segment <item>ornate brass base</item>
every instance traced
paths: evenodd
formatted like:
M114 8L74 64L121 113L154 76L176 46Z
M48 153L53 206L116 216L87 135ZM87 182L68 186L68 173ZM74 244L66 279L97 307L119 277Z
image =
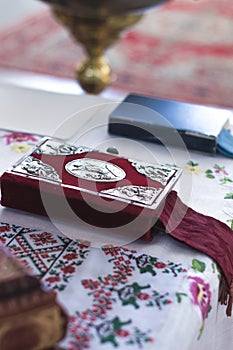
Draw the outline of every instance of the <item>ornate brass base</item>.
M111 68L103 56L106 49L117 41L122 31L136 23L141 19L142 14L126 14L95 17L81 17L73 15L69 12L62 9L52 10L57 19L68 29L75 39L77 41L83 45L87 53L88 57L77 69L76 76L78 81L84 90L89 93L98 94L107 87L111 80Z
M111 80L111 70L110 66L104 57L99 56L97 57L92 57L88 58L77 68L76 72L76 76L77 80L85 91L89 93L96 94L100 93L103 90L108 86Z

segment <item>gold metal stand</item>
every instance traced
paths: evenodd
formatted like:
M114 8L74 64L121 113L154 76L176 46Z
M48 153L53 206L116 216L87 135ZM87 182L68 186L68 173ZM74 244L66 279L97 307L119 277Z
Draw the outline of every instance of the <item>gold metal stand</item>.
M89 93L98 94L107 87L111 80L111 69L104 57L104 52L108 47L116 42L120 38L120 34L129 27L137 23L142 17L142 13L150 7L170 1L171 0L42 0L50 5L55 16L61 24L67 28L73 36L77 42L81 43L86 51L88 57L76 71L76 77L83 89Z
M104 57L104 52L108 47L116 42L119 38L120 33L127 28L138 22L142 16L141 14L118 15L101 18L84 18L73 15L63 10L54 10L53 12L60 22L66 27L67 27L75 39L83 45L87 53L88 57L76 70L76 77L83 89L89 93L98 94L107 87L111 80L111 70L110 66Z

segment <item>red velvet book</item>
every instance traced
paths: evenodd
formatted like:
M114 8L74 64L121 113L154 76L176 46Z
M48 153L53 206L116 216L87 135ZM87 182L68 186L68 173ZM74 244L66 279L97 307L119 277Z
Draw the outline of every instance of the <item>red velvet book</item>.
M33 213L75 222L100 228L135 234L135 239L146 235L151 229L158 216L159 211L167 195L171 190L181 174L181 170L170 166L158 164L151 164L136 160L123 158L119 156L101 152L85 147L65 144L58 140L52 139L44 139L34 150L31 154L27 155L3 174L1 179L2 205L8 207L22 210Z
M233 243L232 229L222 222L214 218L201 214L186 206L172 189L181 174L181 170L170 166L158 164L151 164L141 161L128 159L80 146L68 145L52 139L45 139L36 147L32 153L26 156L4 173L1 179L2 205L9 207L23 210L33 213L47 216L90 226L94 235L99 227L106 229L106 233L112 237L116 233L125 239L124 243L140 238L148 240L152 238L152 231L157 230L162 231L213 258L219 265L223 271L220 287L219 299L221 303L227 305L226 314L231 315L233 299L233 259L232 255Z

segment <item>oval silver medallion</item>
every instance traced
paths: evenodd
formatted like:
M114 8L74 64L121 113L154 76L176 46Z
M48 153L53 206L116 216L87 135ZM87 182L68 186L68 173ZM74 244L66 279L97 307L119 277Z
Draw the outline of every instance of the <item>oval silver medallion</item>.
M82 159L77 159L70 162L65 165L66 171L72 175L86 180L98 182L113 182L118 181L124 179L126 175L125 171L118 166L114 164L104 161L96 159L86 158L80 158Z

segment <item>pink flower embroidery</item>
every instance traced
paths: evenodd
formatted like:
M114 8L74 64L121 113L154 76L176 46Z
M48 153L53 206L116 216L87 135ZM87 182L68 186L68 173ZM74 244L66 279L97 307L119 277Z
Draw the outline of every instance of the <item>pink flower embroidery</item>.
M228 175L228 173L225 169L225 166L221 166L217 164L215 164L214 167L215 170L213 171L217 174L224 175Z
M228 173L225 169L221 168L223 169L217 169L216 168L215 173L224 175L228 175Z
M14 142L25 142L29 141L36 142L38 141L37 137L31 134L27 134L18 132L14 132L5 135L2 137L6 139L6 144L8 145Z
M211 294L210 290L210 286L207 282L206 284L203 279L199 277L189 277L189 279L193 280L193 281L190 286L190 290L192 294L193 300L192 299L193 304L199 306L200 309L202 314L202 318L203 320L206 318L209 311L210 305Z

